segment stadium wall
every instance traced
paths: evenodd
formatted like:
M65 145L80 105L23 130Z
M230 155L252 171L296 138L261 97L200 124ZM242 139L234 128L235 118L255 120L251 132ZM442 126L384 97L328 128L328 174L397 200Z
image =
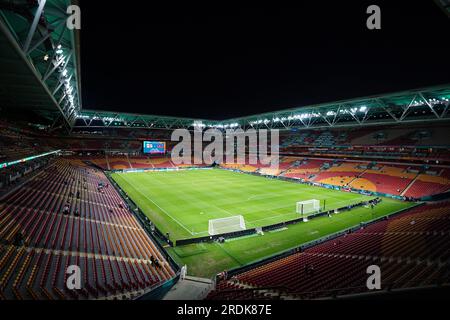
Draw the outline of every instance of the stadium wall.
M420 199L422 201L428 201L432 202L441 201L445 200L450 199L450 191L447 192L435 195L427 196Z

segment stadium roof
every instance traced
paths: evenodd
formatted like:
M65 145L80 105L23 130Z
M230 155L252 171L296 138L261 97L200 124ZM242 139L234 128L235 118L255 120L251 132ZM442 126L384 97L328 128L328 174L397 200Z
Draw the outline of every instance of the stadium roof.
M450 16L450 0L434 0L439 7L446 13L449 18Z
M89 127L94 128L102 127L129 128L165 129L182 128L190 128L196 122L204 122L208 120L202 120L190 118L176 117L152 115L138 114L113 112L93 110L83 110L78 116L75 126L77 128Z
M66 124L70 126L74 124L77 112L81 109L81 84L78 31L67 28L66 23L69 16L67 10L70 5L79 3L77 1L63 0L37 0L0 1L0 106L11 108L24 108L34 110L50 118L63 118Z
M448 112L450 96L450 85L432 87L387 94L365 97L354 99L294 108L268 113L233 119L229 120L228 123L237 123L243 127L291 128L296 127L329 127L355 125L365 125L385 123L390 124L429 120L434 121L450 120Z
M440 121L449 120L448 110L450 95L450 84L446 85L322 104L296 107L273 112L221 121L200 119L122 113L82 109L79 43L79 32L66 27L68 6L79 3L75 0L19 0L0 3L0 107L23 108L34 110L54 121L55 126L61 119L71 129L116 127L121 128L169 129L182 128L192 129L196 127L205 128L268 128L291 129L407 123L421 121Z
M129 128L168 129L182 128L193 129L194 127L227 129L232 128L238 128L247 129L252 128L259 129L328 128L343 126L352 126L407 123L427 121L441 121L450 120L450 116L448 112L450 97L450 84L436 87L425 88L401 92L360 98L315 105L292 108L273 112L221 121L132 114L112 112L83 110L77 120L74 128L99 128L106 127Z

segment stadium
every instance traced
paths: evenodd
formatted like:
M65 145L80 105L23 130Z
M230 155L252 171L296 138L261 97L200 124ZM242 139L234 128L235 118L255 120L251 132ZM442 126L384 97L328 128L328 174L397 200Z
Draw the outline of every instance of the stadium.
M66 0L0 2L0 258L0 300L286 300L333 299L403 294L447 288L450 283L450 84L444 84L284 108L219 120L129 112L126 106L120 111L84 108L82 103L81 48L80 31L66 28L65 8L79 2ZM243 162L233 157L201 157L209 142L200 142L201 154L182 153L189 161L180 164L175 161L176 146L181 141L172 139L175 130L202 134L209 129L229 140L229 132L278 132L277 167L259 160L250 162L254 147L246 144ZM381 279L374 290L368 285L373 265L381 271ZM268 154L276 154L272 144ZM233 152L238 143L232 140Z

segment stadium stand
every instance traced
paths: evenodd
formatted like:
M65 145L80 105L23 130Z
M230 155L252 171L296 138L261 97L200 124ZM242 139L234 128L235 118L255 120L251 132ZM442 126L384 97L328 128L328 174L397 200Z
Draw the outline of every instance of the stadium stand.
M299 160L298 162L294 162L295 164L294 168L289 169L282 174L283 176L291 178L297 178L308 179L319 172L324 164L328 162L326 160L306 159Z
M367 170L359 176L359 180L351 183L352 186L358 189L365 189L364 186L367 186L367 182L364 182L364 180L371 184L371 186L375 186L375 191L387 194L396 195L401 195L402 193L415 178L418 174L407 172L407 168L402 167L388 166L384 166L376 170Z
M22 159L37 154L46 152L51 149L45 142L44 140L37 140L33 138L34 133L28 130L24 130L16 125L13 125L4 121L0 121L0 162L12 161Z
M141 169L149 168L153 168L150 158L147 156L132 156L128 158L131 164L132 168L138 169L143 168Z
M107 164L110 170L130 169L131 169L131 164L128 158L128 156L120 157L114 156L110 156L106 155Z
M404 195L408 197L417 198L446 192L450 190L450 181L446 178L435 177L421 174L417 178L411 186Z
M299 298L308 299L368 292L365 283L367 279L365 270L371 265L379 265L383 273L382 282L382 290L389 290L413 287L448 284L450 280L449 266L450 262L450 240L448 231L450 226L450 202L420 206L392 218L365 227L353 233L349 233L305 250L234 275L229 279L219 281L216 290L209 294L209 299L251 299L255 298L276 299L290 299Z
M349 185L352 181L358 177L366 170L358 167L363 164L359 163L336 163L328 169L321 172L316 175L313 180L317 182L339 186L345 186Z
M318 129L303 130L302 132L290 132L286 133L281 136L281 144L280 146L283 151L289 151L290 148L309 147L353 146L445 146L449 143L446 138L448 128L444 125L438 125L426 128L422 125L396 126L347 128L316 130Z
M134 217L115 189L109 186L109 181L101 171L84 165L82 161L75 161L64 159L57 159L21 187L2 198L0 208L0 290L2 296L20 299L74 299L129 298L152 289L175 276L174 271L161 252ZM67 267L73 264L83 266L83 289L76 291L66 289Z
M290 156L288 157L281 157L279 169L271 169L267 166L257 165L224 163L221 167L246 172L267 175L280 176L342 187L349 187L356 189L398 196L403 196L413 198L421 198L425 196L442 193L448 191L450 183L449 179L445 176L448 170L438 166L434 171L415 164L387 163L345 161L336 159L319 159Z
M127 132L115 131L115 136L122 138L114 142L110 131L94 138L90 133L74 137L61 137L31 130L10 123L4 124L0 149L4 160L14 160L57 149L65 150L73 155L62 158L45 158L18 164L0 171L0 196L4 193L0 206L0 298L29 299L127 299L146 293L176 276L175 271L168 262L164 253L147 234L113 188L98 187L109 183L102 170L176 168L169 156L148 156L141 153L142 141L133 140ZM209 299L279 299L316 298L364 292L361 275L368 264L378 264L389 272L382 285L392 289L445 283L448 278L448 215L443 213L450 207L447 202L442 210L433 205L427 205L392 219L375 224L359 231L242 273L231 279L219 282L216 290L209 295ZM446 149L406 149L399 147L372 147L341 149L332 149L335 143L349 143L362 134L357 130L340 133L334 130L322 132L316 131L293 134L283 143L295 153L281 157L279 169L272 169L265 165L233 164L223 163L221 167L250 173L285 177L412 198L420 198L449 191L450 171L447 164L450 154ZM64 290L67 277L64 271L71 264L83 266L84 291ZM393 156L392 162L379 162L376 158ZM336 270L340 278L332 278L327 270ZM392 139L391 143L407 142L399 136ZM303 149L301 142L321 149ZM299 281L291 277L295 269L300 275ZM417 130L406 130L407 134L415 136ZM346 160L350 155L358 155L357 160ZM20 183L25 183L19 189L8 192ZM376 130L364 129L372 136ZM412 162L418 158L423 159L418 163Z
M287 299L332 297L366 292L367 266L375 264L381 266L383 290L450 284L450 173L449 114L450 88L448 84L393 93L296 107L222 120L193 118L172 116L132 113L145 108L125 106L108 111L85 98L82 82L81 30L69 27L65 8L78 9L79 1L63 0L0 1L0 206L0 300L68 300L156 298L189 272L201 277L212 277L220 268L239 267L220 279L208 299ZM170 155L176 142L171 140L174 130L181 129L191 133L213 128L219 130L220 137L230 137L228 130L279 130L281 160L278 169L262 164L218 162L218 170L194 170L192 163L176 166ZM80 267L81 289L71 290L67 287L69 266ZM135 61L124 59L125 66L106 48L101 54L109 57L111 74ZM122 92L112 92L137 102L144 92L123 87ZM228 234L216 234L215 223L236 221ZM223 171L219 168L267 177L263 178ZM144 154L145 141L153 151L165 153ZM127 49L127 41L122 41L113 48ZM361 223L377 217L384 219L367 225ZM275 178L292 182L271 181L273 188L264 183ZM219 107L210 104L207 109L210 115ZM316 225L308 237L301 231ZM304 211L306 203L318 204L309 210ZM129 5L131 15L141 6ZM165 113L155 105L147 110ZM188 111L185 104L169 103ZM128 88L140 82L127 80ZM193 165L201 167L207 164L195 161ZM249 154L257 141L246 149ZM373 207L381 202L379 213ZM88 104L101 110L88 109Z

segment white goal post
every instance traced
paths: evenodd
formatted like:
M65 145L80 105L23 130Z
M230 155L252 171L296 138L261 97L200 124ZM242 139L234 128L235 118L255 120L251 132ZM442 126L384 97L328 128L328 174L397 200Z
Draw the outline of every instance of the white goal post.
M309 200L297 202L296 208L296 212L299 214L304 214L302 215L318 212L320 211L320 200L312 199L310 200Z
M209 220L209 225L208 229L209 235L215 235L234 232L241 231L246 229L245 221L242 215L233 216L225 218L215 219Z

